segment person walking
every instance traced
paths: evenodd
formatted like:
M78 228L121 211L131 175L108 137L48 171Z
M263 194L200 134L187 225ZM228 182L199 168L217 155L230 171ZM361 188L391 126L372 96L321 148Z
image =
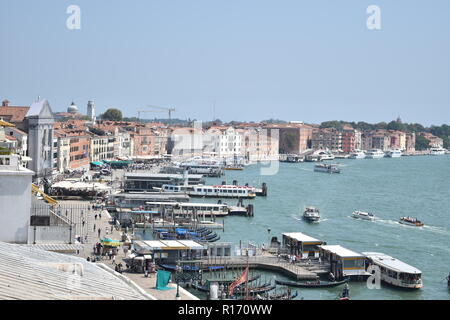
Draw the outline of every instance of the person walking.
M116 256L114 255L112 255L112 258L113 262L112 260L113 264L115 264Z
M99 213L99 219L101 219L101 213Z
M95 219L96 221L97 219L97 215L96 213L94 217Z
M98 228L98 236L100 239L101 232L101 228Z
M96 224L94 224L93 229L94 233L96 229Z

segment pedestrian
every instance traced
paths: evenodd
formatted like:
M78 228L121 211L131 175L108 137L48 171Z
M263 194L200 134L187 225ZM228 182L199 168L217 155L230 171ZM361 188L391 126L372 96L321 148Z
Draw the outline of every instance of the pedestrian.
M96 224L94 224L93 229L94 233L96 229Z
M101 232L101 228L98 228L98 237L100 237Z
M101 213L99 213L99 219L101 219Z
M97 215L96 213L94 217L95 219L96 221L97 219Z
M85 224L85 220L82 221L82 226L84 227Z
M114 228L114 226L111 226L111 234L113 232Z
M115 264L115 262L116 256L114 255L112 256L113 264Z

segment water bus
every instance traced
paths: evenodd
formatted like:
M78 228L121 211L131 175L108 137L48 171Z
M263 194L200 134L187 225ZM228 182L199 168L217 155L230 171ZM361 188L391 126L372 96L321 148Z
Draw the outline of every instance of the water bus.
M224 204L197 203L188 202L184 203L176 202L146 202L146 209L154 210L159 213L163 213L167 215L186 216L210 217L212 216L217 217L224 217L228 215L228 206Z
M372 252L362 252L368 259L371 264L376 265L380 268L381 281L397 287L413 289L418 289L423 287L420 270L392 257L382 253Z
M172 185L166 184L162 186L162 190L166 192L182 192L187 194L193 197L205 197L228 198L256 198L256 192L255 188L248 186L224 185L216 185L212 186L198 185L191 186L181 185Z

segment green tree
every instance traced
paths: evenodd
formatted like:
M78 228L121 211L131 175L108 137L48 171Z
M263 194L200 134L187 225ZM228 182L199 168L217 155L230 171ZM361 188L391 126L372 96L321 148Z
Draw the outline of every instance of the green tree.
M391 130L405 131L406 127L403 123L396 121L392 121L387 124L386 129Z
M109 109L107 109L101 116L102 120L119 121L123 120L122 119L122 113L119 109L111 108Z
M421 150L425 150L429 148L430 147L429 142L429 140L424 137L420 135L416 135L415 148L415 149L420 151Z

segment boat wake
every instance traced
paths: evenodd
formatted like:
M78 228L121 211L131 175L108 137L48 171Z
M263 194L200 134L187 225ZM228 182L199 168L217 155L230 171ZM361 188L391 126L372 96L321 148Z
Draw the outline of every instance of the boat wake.
M422 227L418 227L406 225L394 220L376 219L373 221L376 222L383 223L387 225L394 226L411 229L422 230L436 233L446 235L450 235L450 231L447 229L443 227L434 226L426 225Z

